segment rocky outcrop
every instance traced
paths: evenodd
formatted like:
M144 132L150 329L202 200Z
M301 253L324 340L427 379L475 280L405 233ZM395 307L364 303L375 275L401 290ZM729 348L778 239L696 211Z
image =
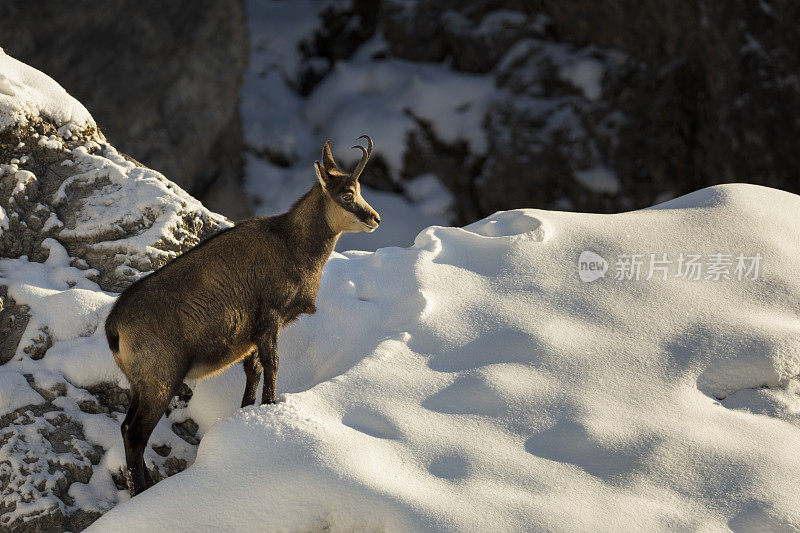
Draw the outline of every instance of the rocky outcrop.
M500 89L508 92L491 107L485 124L490 142L489 155L476 180L475 192L482 216L498 209L528 206L566 208L608 212L642 207L669 196L682 194L713 184L740 180L798 192L797 172L800 154L789 146L800 133L800 81L796 76L800 63L797 55L800 8L791 2L683 3L666 8L660 2L542 2L535 4L510 1L476 3L466 7L422 0L389 5L385 12L387 27L403 26L411 34L414 28L395 21L424 19L425 25L446 28L425 38L425 50L443 49L451 55L453 67L478 71L464 56L479 57L480 70L491 70ZM411 36L392 31L385 33L395 54L408 55ZM454 44L454 34L469 32L476 42L493 42L474 56L470 47ZM517 39L509 46L509 35Z
M145 272L154 270L226 224L223 218L208 211L196 200L158 173L127 157L105 142L94 127L73 133L68 139L58 133L57 125L38 116L22 127L9 128L0 133L0 206L3 210L7 227L0 234L0 257L12 258L26 256L33 261L44 261L49 253L41 244L45 239L55 238L79 266L96 271L91 277L106 291L121 291Z
M0 5L0 44L9 54L47 73L89 108L108 139L122 151L148 166L162 171L183 188L237 218L247 216L248 210L240 189L242 138L237 106L249 50L243 0L174 2L113 0L105 2L82 2L67 9L56 3L32 8L20 2L6 2Z
M467 142L471 133L465 130L460 140L443 136L438 126L420 115L419 98L407 98L407 114L421 119L417 128L407 134L403 168L390 170L397 182L433 171L455 194L459 222L467 222L501 209L532 207L609 212L638 208L710 185L734 181L750 182L800 192L795 176L800 154L790 146L800 133L800 80L797 76L800 7L788 1L665 4L661 2L607 2L488 0L464 3L453 0L385 0L379 4L354 2L351 7L321 17L317 34L302 47L308 65L318 60L352 62L350 55L328 58L319 36L328 33L331 19L342 27L362 29L344 36L350 43L338 45L341 52L355 50L374 35L381 44L373 54L371 70L377 72L382 61L406 60L418 65L440 62L457 72L482 74L492 79L496 87L479 125L486 137L485 146ZM386 190L387 180L380 178L372 184ZM322 86L327 76L318 75Z
M465 71L482 73L491 71L510 47L519 39L530 34L532 25L536 25L535 15L529 2L514 0L499 1L487 0L466 3L455 0L405 2L389 0L383 2L379 22L392 54L398 57L415 61L440 61L451 60L454 68Z
M121 153L108 143L86 110L46 76L0 53L0 343L0 529L27 531L80 530L118 502L126 487L118 457L121 444L118 427L129 402L126 387L104 342L103 323L115 295L146 272L154 270L231 222L213 213L165 177ZM156 479L181 471L193 457L197 441L191 420L176 420L176 428L155 441L151 455Z

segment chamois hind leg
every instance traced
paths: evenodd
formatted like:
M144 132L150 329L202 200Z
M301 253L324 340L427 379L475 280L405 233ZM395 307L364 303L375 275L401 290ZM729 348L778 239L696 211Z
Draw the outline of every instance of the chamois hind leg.
M164 413L181 380L175 379L168 383L158 383L146 386L139 383L136 387L138 391L138 407L128 425L127 431L123 434L131 497L145 490L152 481L146 469L144 458L144 452L153 430Z
M120 427L121 432L126 453L126 479L131 477L130 461L131 456L130 453L129 439L128 435L131 423L137 413L139 406L139 389L132 384L130 386L130 401L126 416Z
M278 333L276 327L265 332L258 343L258 353L264 372L264 383L262 395L262 404L271 403L275 403L277 399L276 394L276 386L278 366L277 337Z
M139 403L139 398L138 389L131 385L130 390L130 401L128 409L124 420L121 425L121 432L124 440L125 437L131 422L138 409Z
M246 377L246 384L241 406L244 407L254 404L256 399L258 386L262 373L262 365L259 356L257 349L243 359L243 364Z

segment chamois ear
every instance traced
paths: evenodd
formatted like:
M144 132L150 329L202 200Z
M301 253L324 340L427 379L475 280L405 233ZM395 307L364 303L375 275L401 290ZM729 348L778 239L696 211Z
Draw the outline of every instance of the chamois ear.
M331 177L322 166L319 161L315 161L314 164L315 172L319 182L323 189L326 189L330 187L332 181Z

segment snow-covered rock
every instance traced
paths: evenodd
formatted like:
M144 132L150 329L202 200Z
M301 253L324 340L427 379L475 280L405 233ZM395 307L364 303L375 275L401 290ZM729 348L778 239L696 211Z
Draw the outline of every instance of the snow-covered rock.
M282 212L294 199L296 190L305 188L309 168L323 140L332 139L334 147L350 147L350 141L367 131L376 141L375 154L361 181L370 187L405 196L407 229L402 239L387 243L406 246L427 223L445 224L470 222L503 208L530 206L563 208L567 199L583 210L609 211L620 205L630 208L633 203L614 204L616 196L628 193L601 149L614 144L625 117L607 98L609 83L618 77L627 57L604 48L549 41L547 19L518 11L421 0L356 3L329 1L248 1L252 50L241 103L247 153L245 181L257 215ZM436 220L418 214L408 183L421 175L435 175L454 196ZM375 250L380 243L377 237L360 235L348 240L360 249ZM346 164L356 161L358 152L338 154Z
M59 85L42 72L31 68L9 56L0 47L0 130L16 125L25 125L33 117L44 117L59 125L63 133L70 129L83 130L96 126L91 116L84 106L74 99Z
M175 421L191 414L203 434L194 465L105 514L94 526L99 531L202 529L241 531L266 528L278 531L313 530L548 530L795 530L800 528L800 396L800 322L797 316L800 196L753 185L735 184L708 188L649 209L610 216L526 209L502 212L464 228L430 227L419 234L413 247L335 254L326 266L315 315L301 319L281 333L278 386L283 395L277 405L237 409L245 378L240 367L197 385L189 405L170 414Z
M129 159L107 143L88 111L52 79L0 51L0 428L0 528L57 529L80 530L120 498L111 475L117 475L123 465L118 452L108 453L118 444L118 426L127 404L126 385L106 346L102 325L116 294L144 273L155 269L230 222L208 210L164 176ZM194 447L168 428L162 428L161 475L174 472L194 457Z
M344 0L299 1L251 0L247 8L254 48L242 104L247 143L279 166L310 158L300 150L304 138L332 139L334 147L364 133L356 127L368 122L386 167L372 165L362 181L387 191L402 190L406 179L433 172L455 194L454 221L467 223L500 210L529 207L611 213L630 210L726 181L746 181L800 193L795 170L800 167L800 153L792 147L800 132L800 63L793 31L776 31L778 21L800 18L794 2L685 3L666 11L659 2L634 2L622 9L615 2L407 0L354 1ZM328 109L322 121L313 113L302 116L307 101L313 110ZM281 168L263 176L275 187L283 173ZM599 169L606 175L602 180L584 178ZM268 200L257 209L269 209Z

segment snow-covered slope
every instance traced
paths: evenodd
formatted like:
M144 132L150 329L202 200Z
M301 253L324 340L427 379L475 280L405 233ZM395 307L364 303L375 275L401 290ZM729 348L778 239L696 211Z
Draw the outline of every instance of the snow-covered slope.
M523 210L500 213L464 228L430 227L419 234L413 247L337 254L327 264L315 315L303 318L281 333L279 390L285 394L277 405L236 409L243 387L243 371L236 366L215 379L197 384L190 404L171 417L193 416L205 433L192 466L111 511L93 525L97 531L354 529L495 531L508 530L797 530L800 526L800 382L799 259L800 196L752 185L725 185L705 189L647 210L611 215Z

